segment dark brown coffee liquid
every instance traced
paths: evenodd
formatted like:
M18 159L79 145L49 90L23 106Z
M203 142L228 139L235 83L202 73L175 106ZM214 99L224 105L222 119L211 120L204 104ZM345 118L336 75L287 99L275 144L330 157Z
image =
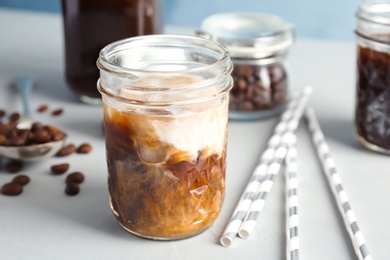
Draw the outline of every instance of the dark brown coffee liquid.
M108 171L108 179L111 207L120 224L129 231L138 235L162 239L181 238L197 234L210 226L220 213L224 198L226 162L226 138L224 148L221 153L210 153L207 148L198 152L196 159L186 151L179 150L169 143L161 141L147 122L153 117L126 113L106 107L104 120L105 128ZM162 120L173 120L167 118Z
M117 40L134 36L161 33L162 26L160 18L160 0L62 0L62 6L64 22L65 40L65 45L66 79L71 90L80 96L95 98L100 98L100 94L97 90L96 83L99 77L99 71L95 64L100 51L104 46Z
M358 46L357 77L357 92L356 109L355 122L358 134L369 143L390 151L390 52L382 52L366 46ZM388 45L390 44L390 34L384 34L374 38L376 40Z

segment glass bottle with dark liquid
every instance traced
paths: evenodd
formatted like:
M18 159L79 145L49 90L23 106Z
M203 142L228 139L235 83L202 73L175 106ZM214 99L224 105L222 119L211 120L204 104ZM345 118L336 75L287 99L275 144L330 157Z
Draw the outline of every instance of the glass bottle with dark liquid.
M109 43L122 39L134 36L152 34L157 34L162 32L162 25L160 0L62 0L62 11L64 24L65 52L65 74L67 83L70 89L84 102L90 104L101 104L101 96L97 89L96 84L99 77L99 71L96 66L96 62L98 58L100 50Z
M374 1L370 0L363 3L358 12L358 26L356 31L357 37L357 81L356 98L355 121L356 130L359 138L363 145L372 150L390 154L390 24L390 12L387 13L379 10L384 10L376 8L379 4L384 4L388 6L386 10L390 10L390 1Z

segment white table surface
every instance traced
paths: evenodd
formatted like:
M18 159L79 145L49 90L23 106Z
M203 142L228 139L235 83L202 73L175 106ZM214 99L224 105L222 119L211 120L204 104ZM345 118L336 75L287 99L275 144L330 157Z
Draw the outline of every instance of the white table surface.
M236 238L230 248L222 247L218 242L220 236L277 120L276 118L261 121L241 122L230 121L225 202L221 213L213 226L200 235L179 241L161 242L142 239L128 233L119 226L109 208L106 179L107 174L103 136L101 131L102 107L81 104L67 88L63 77L64 63L62 26L60 15L18 12L0 8L0 107L9 111L21 111L21 102L16 91L10 88L9 84L13 76L22 74L33 75L37 82L32 98L33 115L37 120L57 125L68 133L70 142L77 144L89 141L93 146L93 152L87 155L76 154L63 158L52 158L43 162L25 165L23 173L31 177L31 182L20 196L14 197L0 196L0 259L271 259L285 259L284 175L278 175L255 230L248 240ZM293 73L293 91L299 89L305 84L312 84L314 91L310 103L315 109L341 175L345 187L374 259L389 259L388 247L390 243L390 157L371 152L361 147L356 138L353 125L355 66L355 45L351 43L298 39L288 56ZM356 258L347 233L317 159L304 124L298 128L300 224L301 259L333 259L340 260ZM85 173L86 179L78 196L70 197L64 195L64 176L49 176L50 165L68 161L71 165L69 172L78 170ZM37 114L34 110L42 103L48 104L50 109L65 108L64 115L52 118L49 113ZM0 167L0 186L15 177Z

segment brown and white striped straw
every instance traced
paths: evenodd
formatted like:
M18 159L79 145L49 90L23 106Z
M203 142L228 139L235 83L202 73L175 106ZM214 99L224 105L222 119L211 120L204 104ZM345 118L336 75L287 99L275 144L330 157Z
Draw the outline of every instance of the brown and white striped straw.
M295 142L289 148L286 157L286 167L285 171L286 187L286 260L299 260L299 251L300 253L299 244L299 227L298 204L298 177L297 179L298 172L297 151Z
M332 192L337 203L339 211L343 218L346 230L348 232L357 257L360 260L373 260L362 232L358 225L356 216L351 207L350 201L344 188L342 182L339 172L331 155L329 147L325 140L324 134L321 129L314 111L312 108L308 108L305 114L308 126L309 129L312 135L312 141L316 148L317 154L321 162L325 174L328 180L328 183L332 190Z
M275 158L277 149L282 141L283 134L287 132L290 133L296 130L303 110L307 104L308 98L312 91L311 86L307 86L302 89L300 93L291 99L286 109L282 114L279 122L275 127L274 132L267 144L267 148L262 154L258 165L255 169L228 223L221 237L220 242L223 246L230 246L233 240L237 235L241 225L253 200L255 197L259 186L266 176L266 172L268 167L274 158Z

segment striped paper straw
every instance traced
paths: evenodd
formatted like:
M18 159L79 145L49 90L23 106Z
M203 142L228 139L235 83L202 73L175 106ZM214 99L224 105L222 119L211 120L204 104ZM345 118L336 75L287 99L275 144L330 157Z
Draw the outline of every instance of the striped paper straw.
M244 238L248 238L253 231L256 225L257 220L264 206L269 193L273 185L274 178L278 173L285 158L289 147L294 143L296 139L295 135L291 132L285 132L283 135L281 144L277 148L275 155L275 157L271 162L266 172L265 181L261 182L254 199L250 206L245 218L240 228L238 233L240 237Z
M362 232L359 228L356 217L352 209L346 192L342 185L342 181L333 159L331 156L330 151L313 109L309 108L306 111L306 116L308 127L312 135L313 144L316 146L317 154L320 160L329 184L332 190L333 194L338 206L339 211L343 218L345 226L348 232L358 259L363 260L368 260L372 258Z
M299 234L298 232L299 228L298 205L298 196L297 161L297 152L296 147L294 142L291 147L289 147L286 157L286 168L285 172L286 184L286 260L299 260Z
M302 111L306 105L308 98L312 91L311 86L307 86L302 89L300 93L292 98L286 109L282 114L279 123L275 126L273 134L267 144L267 148L261 155L259 164L255 169L230 219L228 224L221 237L220 242L223 246L230 246L233 240L237 235L240 227L251 204L257 190L260 184L264 179L266 171L270 162L275 156L276 149L281 142L282 138L282 134L288 131L293 132L298 127L297 118L301 118Z

